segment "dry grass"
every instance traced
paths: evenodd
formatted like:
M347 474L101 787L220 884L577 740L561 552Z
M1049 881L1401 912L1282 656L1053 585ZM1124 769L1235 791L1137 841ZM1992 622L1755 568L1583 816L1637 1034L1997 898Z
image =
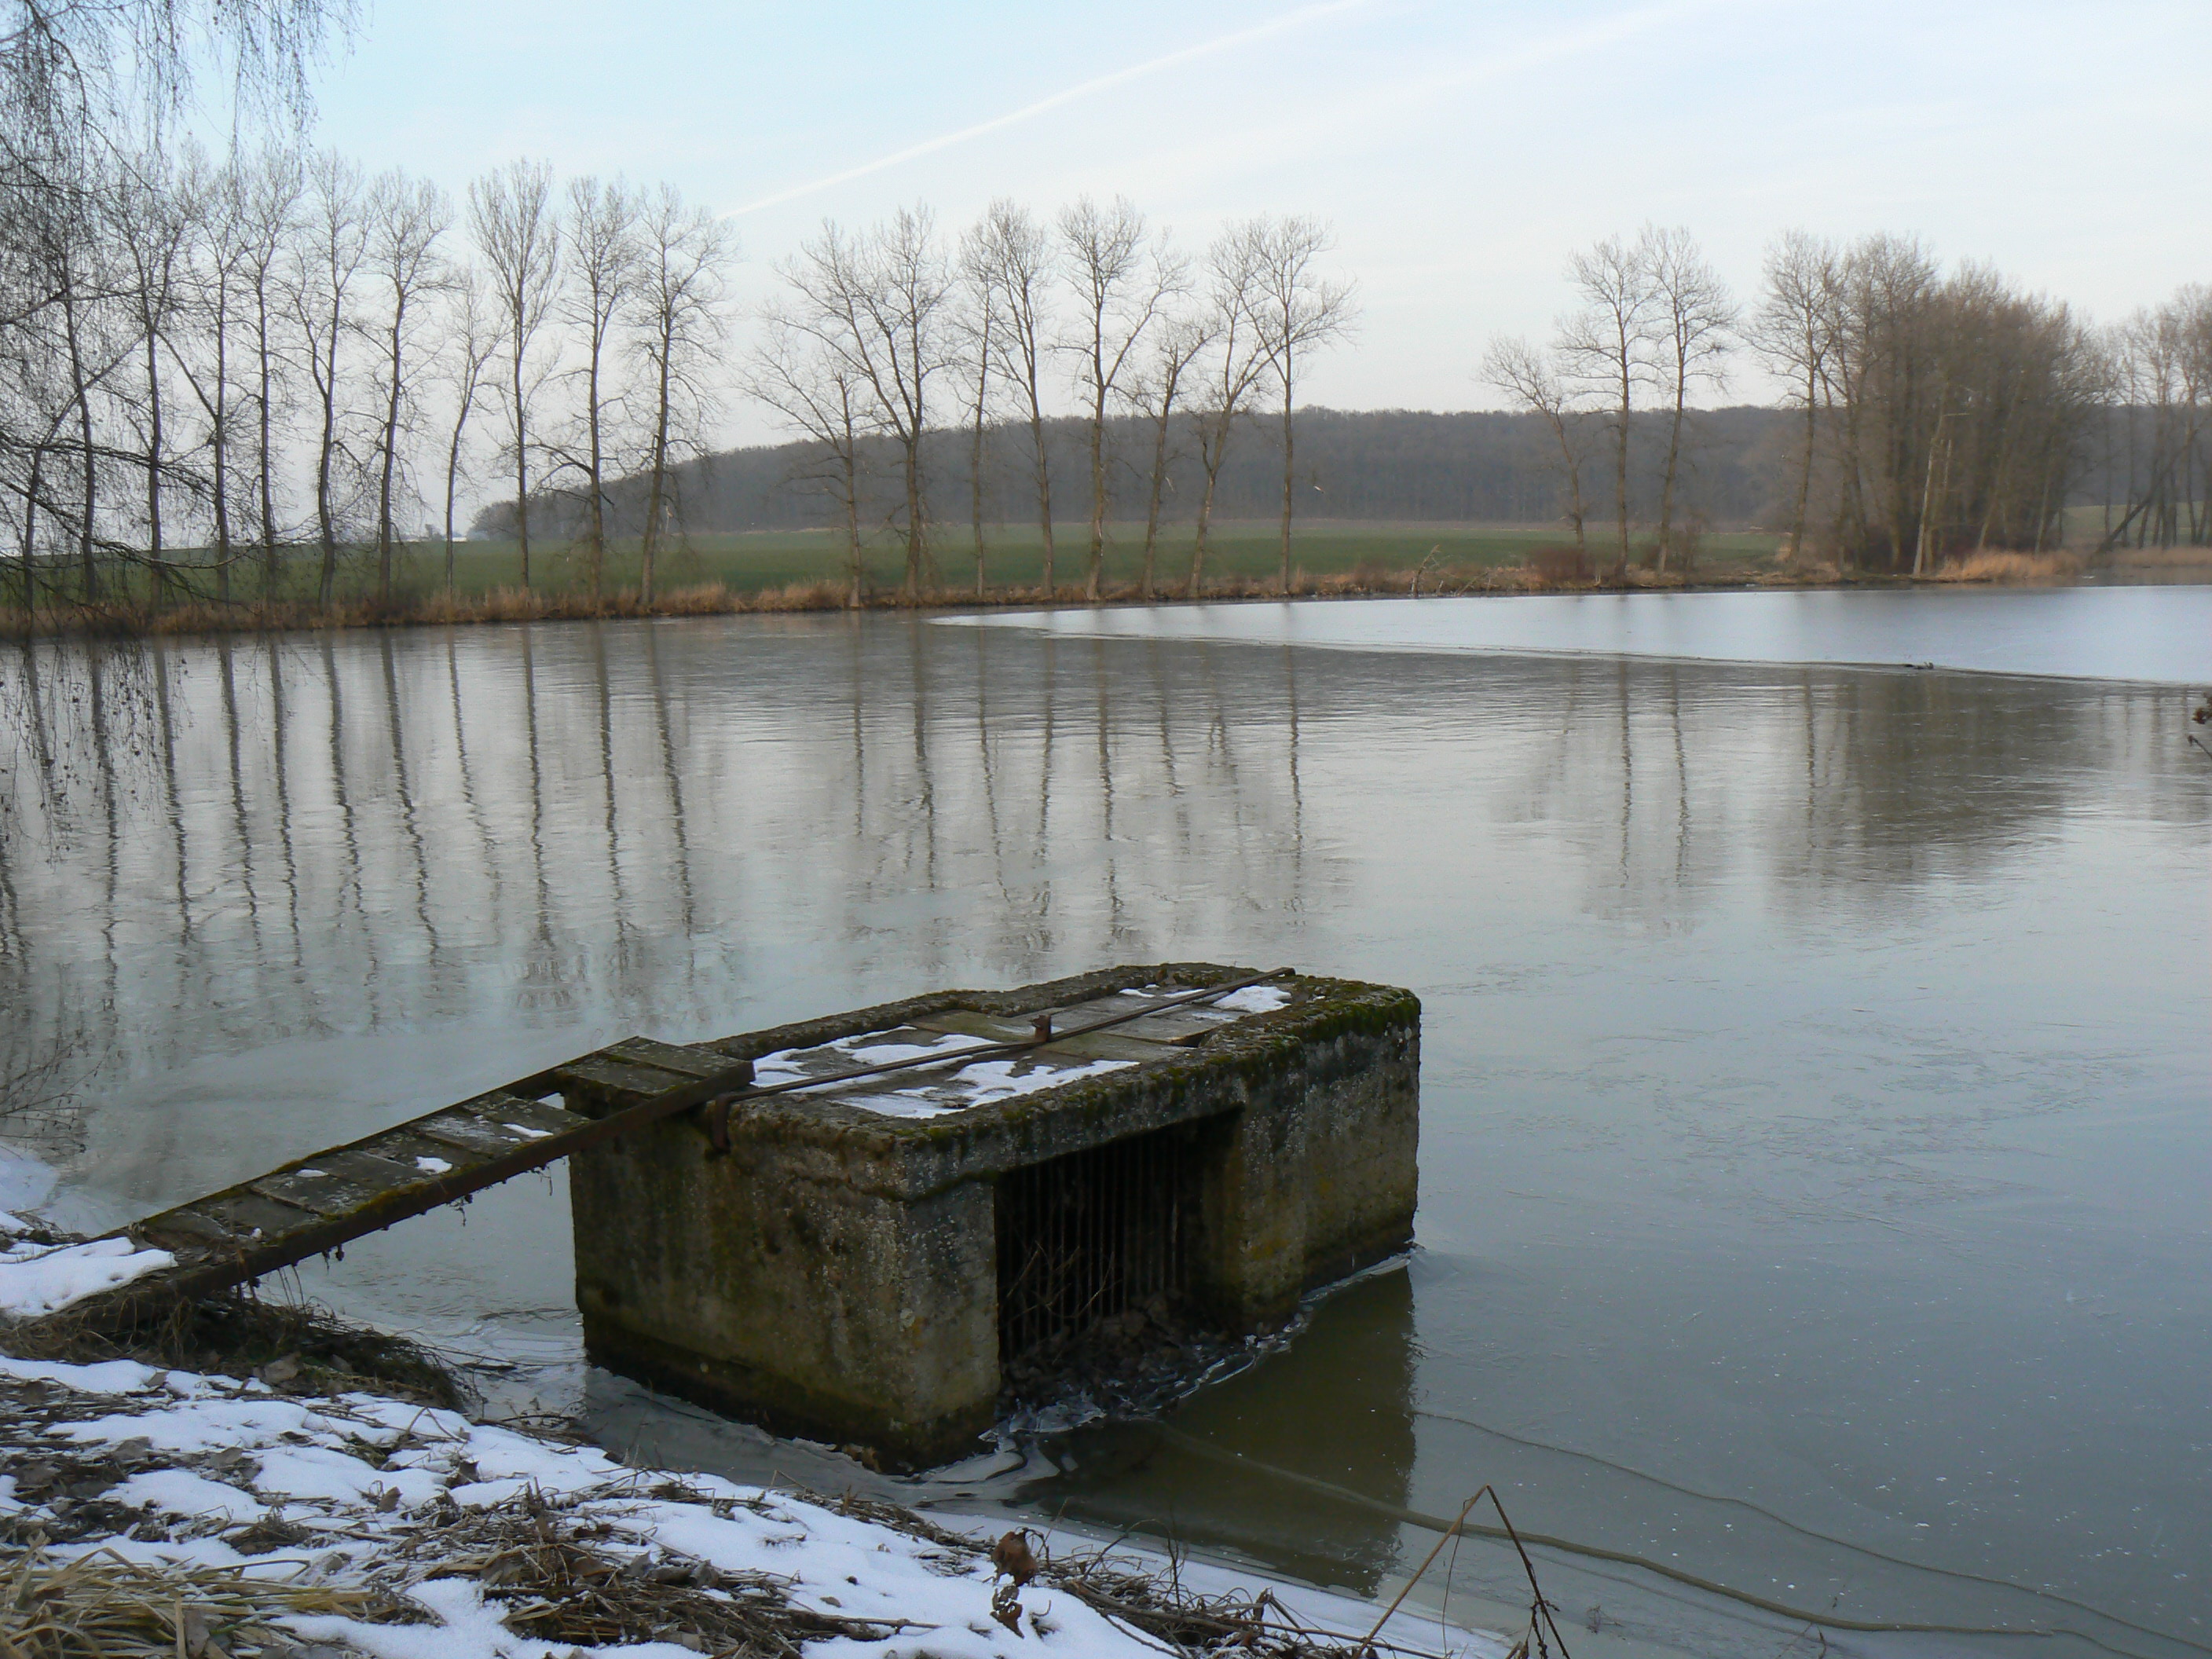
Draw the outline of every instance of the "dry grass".
M2116 568L2132 570L2204 572L2212 568L2212 547L2173 546L2117 549L2111 559Z
M787 1580L764 1572L732 1572L658 1549L620 1522L571 1513L571 1503L530 1491L490 1508L465 1510L443 1502L379 1553L367 1583L324 1584L305 1564L284 1578L209 1566L136 1565L106 1549L64 1562L40 1547L0 1552L0 1655L8 1659L235 1659L296 1653L284 1616L338 1616L368 1623L423 1623L430 1617L408 1597L407 1587L425 1578L473 1578L508 1631L552 1648L661 1641L730 1659L800 1659L806 1644L826 1638L875 1644L934 1626L896 1617L849 1617L793 1602ZM1202 1595L1182 1584L1177 1559L1163 1570L1104 1547L1055 1555L1037 1538L1038 1556L1018 1551L1019 1569L991 1598L992 1615L1017 1632L1028 1622L1043 1635L1052 1626L1019 1600L1028 1583L1071 1595L1169 1653L1199 1659L1229 1654L1276 1659L1432 1659L1370 1638L1364 1641L1307 1626L1270 1593ZM852 1498L810 1501L933 1544L945 1571L958 1571L986 1553L975 1539L938 1527L904 1509ZM739 1503L756 1509L772 1500L716 1498L670 1482L650 1495L727 1510Z
M476 595L435 592L392 602L343 601L327 607L304 602L184 602L161 608L134 603L55 605L27 618L19 607L0 607L0 633L125 637L661 617L825 612L849 609L849 588L842 581L816 579L746 593L714 581L665 591L647 605L635 589L611 592L594 601L587 594L504 587ZM1293 572L1291 597L1342 599L1592 591L1607 583L1553 580L1532 565L1424 564L1413 568L1359 568L1348 572ZM979 598L972 588L948 584L910 595L895 588L870 592L860 608L891 611L1028 607L1085 603L1089 596L1080 586L995 587ZM1283 597L1275 578L1231 575L1206 580L1194 597L1183 580L1158 580L1149 593L1133 579L1103 586L1099 602L1114 605L1266 599ZM1632 569L1628 586L1642 588L1695 586L1697 579Z
M95 1329L63 1313L0 1327L0 1351L24 1358L82 1364L124 1358L150 1365L245 1378L283 1374L279 1392L306 1394L360 1389L451 1408L466 1405L470 1392L459 1376L427 1350L406 1339L348 1323L314 1304L263 1299L249 1287L210 1296L168 1310L161 1318L122 1330ZM74 1235L30 1233L35 1242L74 1243Z
M798 1659L804 1644L827 1637L879 1643L911 1626L902 1620L850 1618L796 1605L787 1594L788 1581L763 1572L726 1572L702 1561L637 1548L608 1523L569 1514L564 1501L527 1491L495 1507L463 1510L449 1504L410 1532L382 1570L403 1582L428 1577L474 1577L509 1632L560 1648L659 1640L713 1654ZM653 1496L728 1511L744 1500L716 1499L672 1483L654 1490Z
M2080 574L2082 562L2078 556L2066 551L2038 554L1980 549L1940 565L1934 580L1943 582L2047 582L2069 580Z
M0 1652L10 1659L202 1659L295 1651L296 1635L274 1621L286 1615L339 1616L374 1622L420 1621L427 1616L381 1589L336 1587L249 1575L227 1567L139 1565L106 1549L64 1562L35 1549L8 1553L0 1584Z
M842 580L815 579L748 592L715 580L663 591L648 605L634 587L609 592L595 600L584 592L501 587L473 595L434 592L392 602L343 601L327 607L304 602L185 602L158 609L137 603L53 605L27 619L20 608L0 607L0 632L126 637L424 625L466 625L541 621L828 612L849 609L850 590ZM1301 598L1428 597L1606 591L1620 586L1602 560L1590 580L1575 580L1534 556L1517 564L1423 562L1411 568L1364 563L1349 571L1293 573L1289 594ZM947 584L910 595L896 587L872 591L860 608L882 611L1028 607L1085 603L1088 592L1079 585L997 586L978 597L971 586ZM1717 580L1632 565L1625 586L1636 590L1680 590L1708 586L1824 586L1853 579L1835 562L1810 551L1803 556L1784 556L1762 572L1734 568ZM1944 582L2060 582L2079 576L2084 562L2077 552L2030 554L1984 549L1943 564L1933 580ZM1194 595L1183 580L1158 580L1148 592L1135 579L1107 582L1099 600L1110 605L1255 600L1284 597L1275 577L1230 574L1206 579ZM2212 549L2121 550L2114 562L2130 568L2193 570L2212 566Z

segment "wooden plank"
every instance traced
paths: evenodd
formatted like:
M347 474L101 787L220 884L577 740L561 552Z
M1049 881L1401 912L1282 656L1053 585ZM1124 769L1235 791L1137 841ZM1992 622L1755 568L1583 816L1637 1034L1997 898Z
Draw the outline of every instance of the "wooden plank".
M134 1224L133 1233L146 1243L181 1256L194 1255L234 1243L235 1236L221 1223L185 1206L156 1214Z
M514 1127L491 1118L453 1108L415 1121L410 1126L414 1133L431 1141L448 1146L471 1155L493 1156L544 1137L548 1131Z
M1182 1046L1196 1043L1243 1017L1231 1011L1207 1015L1186 1006L1148 1013L1113 1029L1120 1035ZM1054 1011L1055 1026L1072 1027L1131 1012L1138 1000L1117 994Z
M398 1164L407 1171L410 1178L418 1175L441 1175L464 1170L501 1155L498 1151L456 1148L451 1144L419 1133L411 1122L374 1137L358 1149L364 1153ZM526 1141L533 1137L518 1137Z
M689 1074L598 1054L579 1062L630 1081L650 1081L653 1093L641 1103L595 1119L519 1092L557 1087L557 1074L547 1072L418 1117L118 1230L116 1234L171 1251L175 1265L74 1304L59 1316L88 1328L123 1323L272 1272L639 1127L693 1109L740 1081L741 1066L725 1060L721 1072Z
M627 1061L601 1050L553 1068L551 1075L561 1086L581 1085L584 1092L606 1096L624 1105L641 1103L696 1079L680 1073Z
M1141 1063L1176 1057L1182 1046L1170 1042L1127 1036L1127 1027L1111 1030L1065 1038L1055 1037L1052 1042L1033 1051L1039 1058L1062 1064L1085 1063L1099 1060L1111 1060Z
M592 1121L547 1102L521 1099L498 1091L460 1103L449 1110L466 1113L510 1131L520 1132L526 1140L571 1132ZM408 1127L426 1120L412 1120Z
M1085 1036L1054 1039L1050 1048L1085 1060L1112 1059L1141 1061L1166 1057L1178 1040L1171 1036L1145 1036L1139 1029L1149 1022L1167 1019L1170 1016L1152 1015L1132 1024ZM912 1024L924 1030L972 1036L994 1042L1030 1042L1034 1036L1033 1023L962 1010L953 1010L915 1018ZM1056 1028L1073 1027L1130 1009L1091 1003L1081 1011L1056 1011L1054 1017Z
M592 1120L547 1103L520 1097L503 1091L495 1091L408 1121L384 1133L406 1133L486 1155L497 1155L531 1141L574 1130Z
M248 1187L237 1188L193 1202L189 1208L221 1224L233 1238L275 1238L315 1219L314 1213L302 1206L259 1194Z
M356 1211L388 1192L421 1179L422 1172L413 1167L363 1150L340 1147L246 1183L252 1192L326 1217Z
M916 1018L911 1024L923 1030L971 1036L994 1042L1018 1042L1030 1040L1034 1035L1030 1022L994 1016L968 1010L956 1009Z
M745 1066L714 1050L630 1037L563 1065L324 1152L117 1231L173 1253L175 1266L70 1309L71 1319L123 1321L259 1276L647 1124L691 1109L741 1083ZM956 1011L881 1032L842 1048L827 1045L788 1056L794 1068L760 1077L763 1088L819 1079L824 1091L863 1104L868 1097L933 1091L975 1057L957 1048L943 1050L941 1063L838 1086L837 1074L881 1061L883 1049L927 1052L948 1035L1000 1042L1031 1036L1028 1023ZM1066 1037L1011 1058L1067 1066L1107 1059L1139 1063L1167 1057L1165 1047L1232 1022L1170 1011L1110 1031ZM1054 1012L1061 1027L1129 1011L1130 998L1108 998ZM588 1116L546 1102L544 1094L569 1087L613 1107Z
M670 1044L641 1036L631 1036L608 1045L599 1053L621 1060L696 1078L710 1077L726 1072L733 1063L731 1057L714 1049L699 1047Z

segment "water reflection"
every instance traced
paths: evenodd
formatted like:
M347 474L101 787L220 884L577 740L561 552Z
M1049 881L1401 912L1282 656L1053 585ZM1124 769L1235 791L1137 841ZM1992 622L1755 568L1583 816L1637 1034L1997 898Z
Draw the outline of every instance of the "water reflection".
M1124 958L1303 963L1414 985L1427 1004L1420 1256L1325 1306L1292 1350L1186 1407L1176 1431L1395 1507L1448 1512L1484 1478L1509 1482L1538 1527L1952 1623L2015 1617L1991 1577L2033 1581L2191 1639L2212 1565L2202 1527L2212 1333L2201 1007L2185 995L2202 933L2174 893L2199 886L2206 799L2178 690L1841 668L1334 650L836 617L430 630L210 643L9 646L0 677L0 1073L74 1075L76 1116L46 1146L64 1171L64 1218L101 1224L202 1191L626 1033L708 1036L946 983L1009 984ZM356 1247L307 1285L354 1310L532 1360L528 1387L578 1397L564 1188L524 1182ZM1148 1518L1330 1581L1370 1587L1404 1559L1394 1522L1130 1429L1071 1442L1046 1502L1114 1524ZM1695 1647L1680 1604L1561 1570L1580 1596ZM639 1444L665 1408L627 1396L593 1407Z
M1398 1564L1399 1525L1380 1510L1339 1500L1267 1471L1283 1470L1402 1511L1408 1505L1416 1447L1414 1398L1415 1300L1403 1266L1365 1277L1316 1309L1295 1364L1279 1352L1190 1400L1171 1418L1171 1430L1148 1424L1115 1425L1075 1437L1061 1449L1062 1474L1036 1495L1075 1518L1197 1546L1261 1553L1313 1581L1373 1595ZM1188 1455L1193 1442L1218 1454L1211 1458ZM1231 1459L1255 1459L1266 1471Z

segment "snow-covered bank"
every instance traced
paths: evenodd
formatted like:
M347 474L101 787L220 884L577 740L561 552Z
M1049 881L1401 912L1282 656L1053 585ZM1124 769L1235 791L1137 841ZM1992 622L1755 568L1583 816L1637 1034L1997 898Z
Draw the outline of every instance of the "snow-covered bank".
M1146 1563L1125 1553L1103 1559L1063 1536L1037 1579L1018 1591L994 1571L988 1535L969 1536L884 1510L741 1486L713 1476L629 1469L601 1452L371 1394L291 1397L265 1384L114 1361L83 1365L0 1359L0 1537L52 1565L111 1552L125 1561L176 1573L220 1571L263 1583L377 1593L354 1600L379 1616L263 1608L264 1624L225 1629L219 1600L204 1617L208 1658L323 1649L388 1659L541 1659L579 1650L676 1658L690 1653L805 1650L808 1658L1125 1659L1218 1646L1283 1655L1350 1651L1375 1619L1364 1603L1183 1564L1181 1612L1144 1607ZM1409 1652L1439 1653L1437 1623L1404 1615L1382 1634ZM1504 1643L1455 1633L1451 1659L1498 1659ZM1182 1615L1187 1640L1161 1627Z
M99 1291L115 1288L156 1269L172 1265L175 1258L167 1251L136 1249L127 1239L110 1238L45 1243L21 1236L25 1231L15 1218L0 1212L0 1237L9 1235L0 1246L0 1317L31 1318L57 1311Z

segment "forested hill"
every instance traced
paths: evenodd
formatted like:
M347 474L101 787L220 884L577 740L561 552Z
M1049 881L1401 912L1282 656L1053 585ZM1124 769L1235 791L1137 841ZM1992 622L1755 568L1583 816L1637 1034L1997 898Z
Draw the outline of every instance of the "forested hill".
M1328 519L1468 522L1543 522L1560 517L1565 499L1555 440L1537 416L1503 412L1347 411L1311 407L1296 415L1294 472L1301 514ZM1679 507L1717 527L1772 522L1782 511L1794 428L1786 410L1744 406L1693 414ZM807 476L819 453L806 445L733 449L690 461L681 470L680 515L685 528L705 533L811 527L836 522L835 504ZM1250 418L1234 437L1214 509L1220 518L1267 518L1279 511L1283 474L1279 418ZM984 434L984 517L997 523L1035 519L1037 501L1026 427L994 426ZM1150 424L1129 418L1109 425L1110 517L1141 520L1146 508L1155 435ZM969 519L971 433L946 428L926 441L929 514L941 524ZM1085 518L1090 508L1086 427L1073 417L1048 424L1048 450L1055 518ZM1195 513L1203 485L1194 434L1178 423L1164 496L1165 518L1187 522ZM1637 429L1631 496L1638 517L1654 516L1666 432L1663 421L1651 416ZM1594 520L1612 512L1611 458L1595 420L1583 437L1584 494ZM898 493L897 457L887 443L872 453L872 525L882 522ZM617 527L636 532L644 492L635 478L614 485ZM512 525L512 503L499 503L478 514L475 533L501 535ZM550 495L544 504L555 530L562 528L565 504Z

